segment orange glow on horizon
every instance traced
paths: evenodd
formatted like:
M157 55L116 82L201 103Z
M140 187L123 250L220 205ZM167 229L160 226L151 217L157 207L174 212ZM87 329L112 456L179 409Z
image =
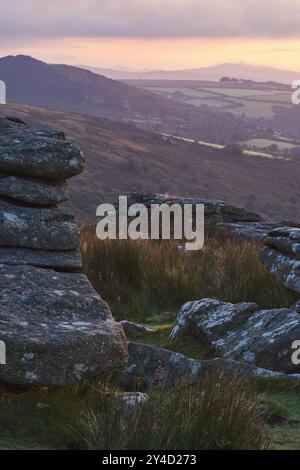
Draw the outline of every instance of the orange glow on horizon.
M163 69L168 70L185 69L209 66L226 62L237 63L245 63L268 66L292 70L300 72L300 39L252 39L230 38L215 39L205 38L134 39L120 38L71 38L57 39L28 40L21 45L16 43L10 46L1 48L1 56L11 54L27 54L52 63L65 63L75 65L86 65L102 67L127 67L139 69Z

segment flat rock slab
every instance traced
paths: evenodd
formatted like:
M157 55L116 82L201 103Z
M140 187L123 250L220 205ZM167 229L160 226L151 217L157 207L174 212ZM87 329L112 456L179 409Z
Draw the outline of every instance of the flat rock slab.
M0 315L5 312L13 311L18 307L29 316L39 315L41 321L48 318L64 320L76 320L79 316L85 320L96 319L105 320L113 318L107 305L94 290L84 274L80 273L62 273L52 270L35 268L28 266L16 266L0 265Z
M53 250L60 251L77 249L80 243L79 230L75 222L73 215L58 209L45 209L22 207L1 201L0 204L0 246L30 248L41 250Z
M122 369L127 363L127 346L123 331L119 324L113 321L87 321L83 320L62 322L46 319L41 320L37 316L29 319L20 309L14 312L0 315L0 338L6 343L6 365L0 365L0 383L23 386L61 387L75 384L86 380L107 378L116 370Z
M0 118L0 171L11 175L35 177L50 180L62 180L77 175L83 171L84 163L84 157L81 151L75 144L67 142L63 139L63 134L50 131L40 131L32 128L22 123L13 122L4 118Z
M129 342L128 346L129 354L129 360L127 368L122 376L121 383L124 388L128 390L136 390L145 391L154 387L173 387L179 384L192 385L199 385L209 374L216 373L222 375L239 374L243 377L266 377L270 378L287 377L285 374L254 367L250 365L232 360L219 358L211 360L196 360L178 353L148 345L134 342ZM290 378L296 380L300 380L300 375L294 373Z
M66 251L55 251L37 250L17 248L6 248L0 247L0 264L11 265L26 265L45 268L50 268L68 272L71 271L78 271L82 269L82 259L80 250Z
M68 200L71 195L69 185L65 182L48 182L43 180L0 175L0 195L24 202L25 203L35 205L43 205L43 206L59 204Z
M64 386L77 383L84 379L100 377L125 366L127 359L127 342L122 327L114 321L107 305L93 289L84 274L66 273L58 273L54 271L29 267L0 265L0 340L5 341L7 352L6 365L0 366L0 381L9 384L39 386Z
M293 364L292 359L293 350L292 346L293 342L300 339L300 317L297 308L264 310L260 308L255 304L230 304L211 299L202 299L201 301L189 302L183 306L171 334L172 340L184 332L199 338L207 343L211 349L219 356L226 358L244 362L257 367L290 374L299 372L299 365Z

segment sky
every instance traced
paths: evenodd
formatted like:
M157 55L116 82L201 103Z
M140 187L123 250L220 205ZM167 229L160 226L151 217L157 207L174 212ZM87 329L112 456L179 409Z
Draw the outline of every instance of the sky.
M113 67L145 69L180 69L207 66L225 62L236 62L266 65L293 70L300 71L300 0L38 0L0 0L0 56L11 54L28 54L49 62L92 65L102 67Z

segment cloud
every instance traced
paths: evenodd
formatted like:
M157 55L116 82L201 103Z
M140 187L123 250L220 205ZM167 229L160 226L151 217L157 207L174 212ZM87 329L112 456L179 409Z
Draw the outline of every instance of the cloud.
M300 0L153 0L22 0L0 0L0 36L3 40L24 37L137 37L146 38L183 37L300 37Z

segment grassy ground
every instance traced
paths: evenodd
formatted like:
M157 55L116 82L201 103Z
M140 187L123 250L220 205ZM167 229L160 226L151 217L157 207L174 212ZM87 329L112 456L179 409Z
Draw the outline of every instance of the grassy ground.
M258 257L261 246L255 242L243 242L209 233L206 238L204 249L196 252L179 252L175 241L157 242L153 241L111 240L102 241L97 239L93 230L84 227L82 234L82 249L85 272L95 288L110 305L117 320L127 319L150 322L157 312L171 312L170 321L174 321L178 310L185 302L210 297L234 303L244 301L255 302L264 308L287 307L296 302L296 296L282 287L263 266Z
M33 390L28 392L17 390L0 390L0 448L31 449L45 449L102 448L104 440L109 446L115 445L117 449L124 438L120 433L120 429L114 430L113 419L120 425L117 416L122 416L127 424L126 417L122 414L124 410L120 409L118 403L112 401L109 395L117 391L111 388L106 389L100 384L88 384L84 386L74 387L63 390ZM231 397L241 398L239 387L243 387L255 402L259 414L254 414L259 421L259 427L254 429L259 433L259 448L282 449L300 449L300 384L278 379L260 379L245 383L241 383L230 390ZM208 359L212 356L205 346L196 340L186 338L172 343L168 339L170 327L170 313L153 316L151 323L146 323L155 331L151 333L129 336L129 340L134 340L173 350L197 359ZM179 398L178 394L168 396L166 404L162 401L166 392L155 391L150 393L151 399L155 405L147 419L148 432L151 433L149 426L162 426L163 422L154 423L154 417L157 413L166 426L174 427L177 423L173 421L168 424L164 406L172 407L172 398L177 403ZM235 441L231 444L224 444L225 448L247 448L248 436L245 442ZM110 430L109 435L103 435L103 423L106 419ZM135 441L130 444L135 449L145 441ZM189 389L180 390L180 396L189 395ZM200 445L217 446L216 442L209 441ZM250 447L255 448L257 443L252 441ZM186 413L184 401L182 412ZM132 421L128 420L128 426L132 426ZM159 446L158 442L154 442L152 446ZM197 443L193 442L193 448L197 447ZM139 420L138 416L129 419ZM112 421L108 419L108 415L113 417ZM184 441L187 448L191 445ZM144 422L138 426L147 426ZM163 403L160 410L158 403ZM211 397L212 392L211 387L209 393ZM226 427L222 432L227 433ZM178 418L182 422L182 415ZM147 437L144 432L143 439Z
M209 384L197 389L181 388L172 392L156 390L150 392L151 407L146 411L146 416L140 416L140 411L129 416L112 395L118 391L111 387L107 388L98 384L91 384L60 390L50 390L45 389L26 391L1 389L0 398L0 449L81 449L85 448L98 449L131 448L178 449L217 448L300 449L300 384L294 385L283 380L259 379L250 383L236 379L231 382L224 382L212 377ZM207 439L203 440L203 436L198 433L203 427L203 422L207 423L208 430ZM188 351L183 344L183 352L191 352L194 357L201 357L201 350ZM171 429L177 432L171 444L167 438ZM131 434L128 442L128 433L133 427L138 434ZM195 422L188 409L193 409L193 415L199 416ZM226 423L220 424L219 415L226 419ZM200 400L200 392L205 394L205 400ZM150 443L149 437L156 433ZM151 335L154 345L157 340ZM180 428L187 429L181 433ZM217 441L212 437L218 435Z
M259 407L260 397L252 386L241 381L236 377L224 380L216 376L207 379L200 388L184 387L172 391L156 390L150 392L150 399L147 405L128 411L116 396L117 390L94 384L58 391L39 390L21 393L2 391L1 397L6 406L0 406L0 448L14 449L173 449L265 449L269 444L268 432Z
M205 344L201 343L198 339L190 337L183 337L171 341L169 338L170 331L173 323L170 320L175 316L167 312L162 314L153 316L150 322L144 323L144 325L152 329L152 333L139 333L132 335L127 335L129 340L152 345L161 348L163 348L186 355L195 359L203 360L213 358L211 353Z
M188 448L192 449L229 448L238 449L291 448L300 448L300 385L291 385L282 381L262 381L254 383L241 382L237 379L225 382L213 377L198 390L187 388L169 392L157 390L150 392L150 403L142 413L140 409L129 415L113 396L117 390L93 383L61 390L51 390L44 389L25 391L17 389L0 389L0 448L30 449L119 448ZM291 306L295 301L294 296L279 285L262 266L258 259L259 246L254 243L237 243L233 240L211 237L207 238L204 252L190 254L179 252L174 243L164 243L98 242L89 229L84 228L82 243L85 269L94 286L110 304L117 319L139 320L154 329L153 333L128 338L170 349L197 359L206 359L211 357L210 353L201 342L188 338L169 343L168 335L179 308L186 301L210 296L233 302L244 300L254 301L265 307Z

